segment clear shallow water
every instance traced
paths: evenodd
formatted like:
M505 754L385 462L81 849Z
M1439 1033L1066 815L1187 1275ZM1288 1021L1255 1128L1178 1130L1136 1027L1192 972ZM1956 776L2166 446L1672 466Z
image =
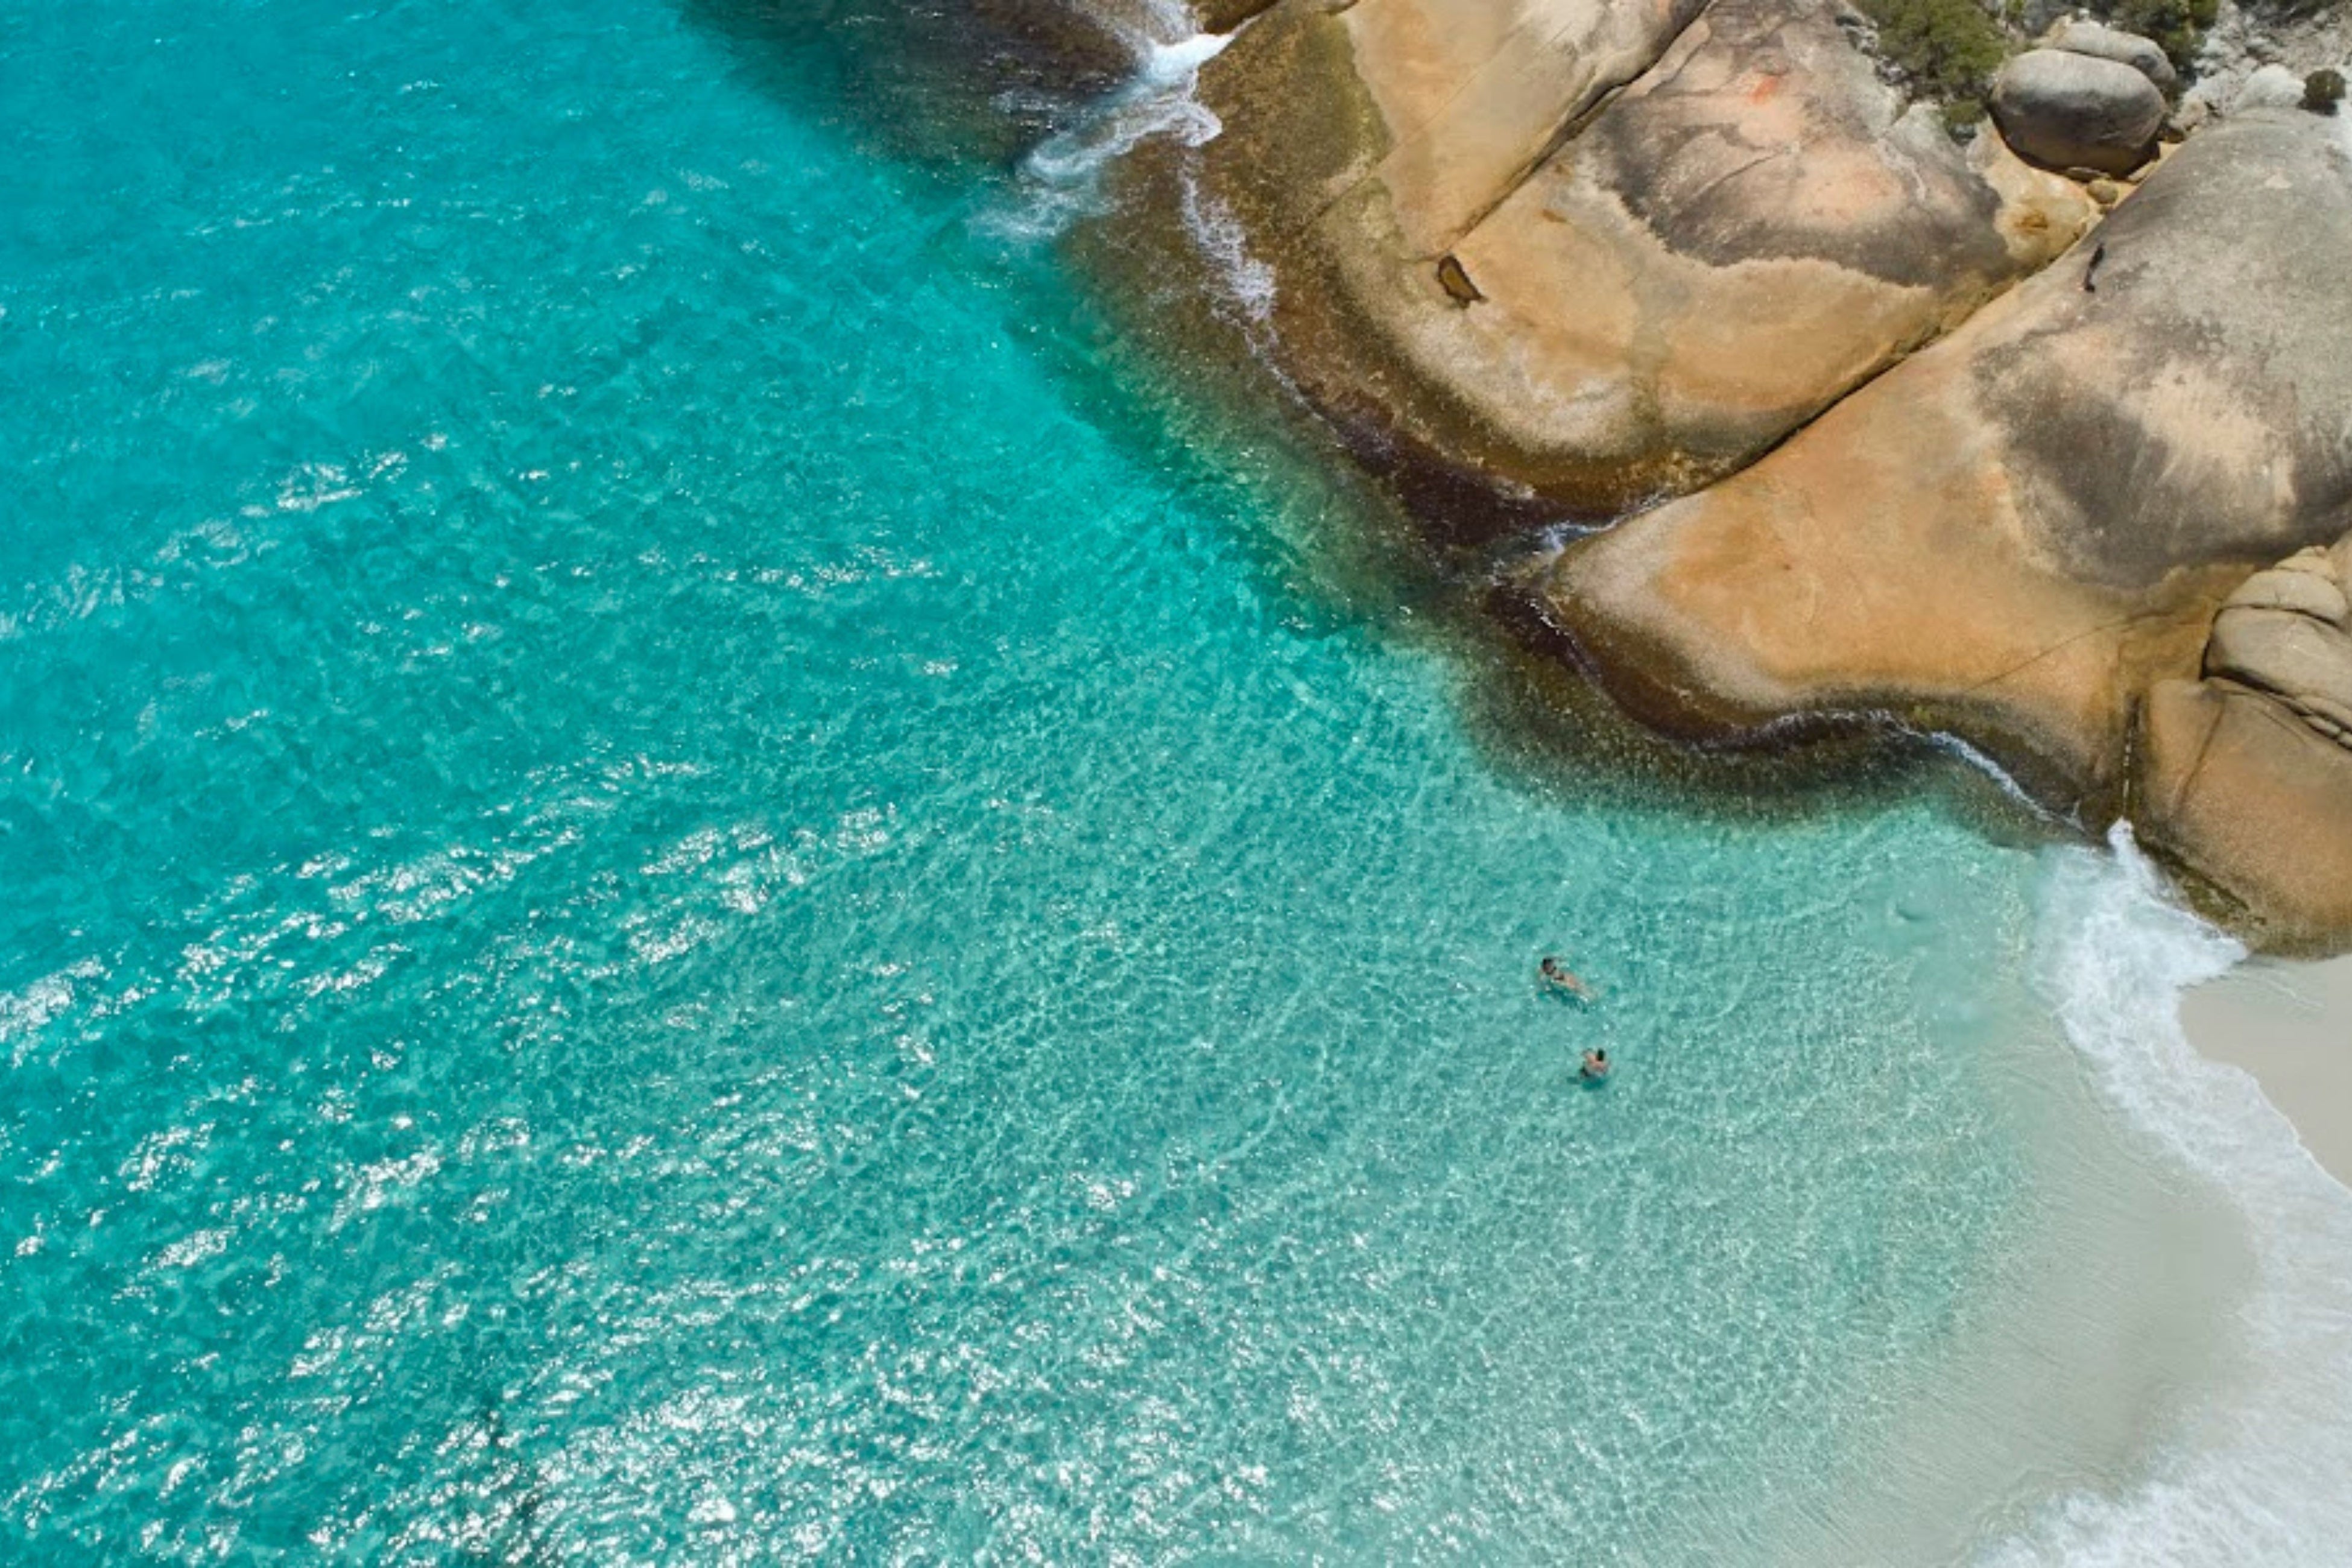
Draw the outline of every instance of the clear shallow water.
M1090 317L1042 254L1005 247L1001 192L893 167L812 106L830 58L744 60L727 35L650 0L365 11L278 0L230 8L8 9L10 159L0 160L0 418L16 481L0 498L0 1048L9 1076L0 1123L0 1532L16 1556L667 1559L1306 1556L1674 1562L1784 1557L2016 1300L2014 1258L2061 1202L2037 1176L2052 1140L1996 1069L2050 1022L2026 984L2042 869L1921 805L1760 826L1633 808L1498 774L1462 732L1455 669L1355 623L1308 548L1335 502L1248 453L1181 454L1149 395L1112 395L1066 352ZM1559 948L1603 989L1590 1011L1535 996L1530 964ZM1601 1091L1571 1079L1589 1042L1622 1064ZM2064 1136L2100 1148L2108 1132L2078 1106Z

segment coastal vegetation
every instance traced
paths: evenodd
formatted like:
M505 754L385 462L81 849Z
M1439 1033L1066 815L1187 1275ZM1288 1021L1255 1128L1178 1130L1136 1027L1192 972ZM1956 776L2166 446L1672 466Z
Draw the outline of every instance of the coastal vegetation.
M1941 104L1947 122L1956 129L1973 125L1983 118L1993 75L2016 47L2014 37L1973 0L1856 0L1858 7L1875 25L1877 50L1916 92Z
M1997 14L1974 0L1854 0L1875 28L1874 49L1914 94L1940 104L1948 124L1957 131L1972 127L1985 117L1993 77L2009 58L2029 43L2021 5L2012 4ZM2188 73L2207 33L2219 16L2219 0L2113 0L2084 8L2083 15L2117 29L2155 42L2179 72Z
M2176 67L2185 72L2190 69L2206 34L2219 17L2220 0L2113 0L2113 4L2095 8L2101 19L2115 26L2152 40L2161 47Z
M2007 60L2033 43L2035 25L2027 19L2036 14L2020 0L1991 7L1976 0L1853 0L1875 32L1870 47L1912 94L1940 105L1948 124L1957 132L1972 129L1986 114L1992 79ZM2155 43L2184 81L2194 74L2200 51L2221 16L2221 0L2105 0L2074 8L2074 16ZM2345 10L2345 0L2262 0L2242 9L2257 25L2294 26Z

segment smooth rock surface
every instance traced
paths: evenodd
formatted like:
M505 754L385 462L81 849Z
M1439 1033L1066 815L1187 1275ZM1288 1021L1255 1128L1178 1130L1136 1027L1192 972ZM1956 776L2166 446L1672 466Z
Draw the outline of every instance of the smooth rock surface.
M2215 610L2254 568L2338 535L2352 510L2352 160L2331 122L2296 111L2264 111L2203 132L2168 160L2084 248L1834 408L1769 458L1727 481L1570 548L1538 583L1554 617L1636 711L1683 731L1750 728L1790 714L1879 710L1968 735L2000 758L2042 795L2097 821L2139 799L2131 738L2143 695L2165 682L2197 681ZM2306 941L2324 921L2296 887L2273 882L2232 838L2205 845L2227 797L2208 782L2147 826L2155 847L2203 874L2282 940ZM2352 858L2352 799L2329 794L2334 759L2292 750L2271 831L2291 823L2317 864ZM2231 630L2218 640L2223 669L2273 671L2316 704L2336 689ZM2328 584L2255 581L2243 605L2332 606ZM2231 717L2228 775L2256 772L2263 731ZM2261 701L2259 720L2333 744L2273 698ZM2181 719L2162 738L2181 756Z
M1227 130L1202 151L1204 176L1284 276L1276 321L1293 374L1328 410L1428 454L1593 514L1692 488L1737 467L2067 246L2096 212L2077 186L2023 163L1992 135L1965 154L1924 109L1909 110L1839 26L1829 0L1719 0L1695 21L1687 5L1595 15L1567 6L1542 16L1582 67L1526 59L1532 24L1512 41L1493 36L1475 5L1440 30L1431 6L1369 0L1331 17L1292 1L1260 19L1202 73L1202 96ZM1580 128L1605 86L1647 47L1663 55ZM1481 98L1492 48L1513 54L1510 91Z
M1393 231L1390 243L1407 256L1433 262L1541 161L1604 94L1640 75L1704 7L1704 0L1360 0L1338 10L1312 0L1285 0L1264 14L1202 71L1197 93L1225 128L1208 151L1221 183L1261 214L1253 232L1278 245L1328 217L1336 203L1370 200Z
M2009 142L2024 156L2053 169L2084 168L2115 174L2127 174L2146 162L2166 114L2164 97L2154 82L2130 64L2057 48L2034 48L2014 58L1995 77L1990 101L1991 115Z
M2231 680L2271 697L2319 733L2342 744L2352 735L2352 609L2347 609L2345 582L2336 570L2336 553L2314 548L2255 575L2231 595L2217 616L2207 647L2203 670L2208 679ZM2352 559L2352 544L2338 548Z
M2149 38L2093 21L2073 18L2057 24L2045 41L2045 47L2123 63L2139 71L2164 93L2169 94L2179 87L2179 76L2161 47Z
M2336 951L2352 940L2352 756L2264 695L2228 681L2178 679L2158 683L2145 702L2138 742L2145 776L2134 805L2143 842L2162 859L2186 873L2221 914L2263 946L2288 952Z

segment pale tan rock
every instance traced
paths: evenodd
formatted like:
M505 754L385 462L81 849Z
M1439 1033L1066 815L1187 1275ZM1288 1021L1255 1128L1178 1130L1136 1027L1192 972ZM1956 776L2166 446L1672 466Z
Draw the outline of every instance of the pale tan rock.
M2187 873L2221 914L2264 947L2291 952L2337 951L2352 941L2352 751L2259 696L2226 682L2179 680L2158 683L2145 702L2138 751L2145 780L2135 804L2142 839L2161 858Z
M2339 726L2352 722L2352 637L2340 627L2299 614L2233 605L2226 606L2216 619L2207 649L2204 669L2209 678L2231 679L2276 698L2285 706Z
M2170 96L2179 86L2177 73L2161 47L2147 37L2082 18L2067 18L2054 25L2043 42L2047 47L2117 61L2131 66L2147 77L2161 92Z
M2254 575L2231 595L2215 619L2203 658L2206 679L2233 682L2270 699L2321 733L2333 738L2352 728L2352 615L2335 552L2315 547Z
M2119 60L2055 48L2034 48L2011 59L1993 80L1990 110L2004 135L2025 155L2052 168L2084 167L2100 174L2123 174L2140 165L2150 153L2168 110L2158 87L2138 69Z
M2100 205L2080 184L2027 163L2010 149L1995 129L1988 125L1969 143L1968 159L1970 169L1993 190L1997 202L1995 224L2020 274L2038 269L2060 255L2087 230L2096 216L2091 208Z
M2198 878L2265 941L2352 941L2349 660L2339 658L2352 537L2302 557L2352 520L2352 313L2341 307L2352 237L2352 158L2329 121L2267 110L2236 116L2127 174L2105 220L2082 185L2020 159L1989 132L1965 155L1884 88L1822 0L1279 0L1202 71L1199 96L1224 130L1197 152L1195 193L1236 217L1278 280L1271 321L1295 381L1370 453L1443 463L1521 493L1598 513L1687 492L1569 551L1529 578L1552 618L1632 709L1684 733L1758 728L1790 715L1877 711L1975 740L2042 796L2095 822L2129 809L2151 847ZM2130 126L2114 168L2149 150Z
M2341 309L2342 256L2352 252L2352 162L2316 116L2238 119L2192 140L2098 231L2095 247L2021 286L1946 339L1846 399L1762 462L1700 494L1669 504L1571 548L1536 580L1552 616L1636 712L1684 731L1751 728L1788 714L1883 710L1975 739L2048 798L2099 816L2151 795L2132 779L2134 717L2153 688L2210 671L2233 708L2172 695L2163 734L2138 727L2189 777L2184 723L2228 712L2226 763L2144 828L2150 842L2225 890L2259 927L2310 940L2327 905L2296 879L2275 885L2223 819L2224 776L2279 837L2309 845L2318 864L2352 858L2352 798L2336 794L2337 735L2352 726L2352 643L2342 616L2352 559L2352 458L2342 411L2352 406L2352 313ZM2273 736L2282 781L2273 798L2256 788ZM2272 571L2247 570L2326 540Z
M1637 74L1703 7L1700 0L1358 0L1339 17L1350 39L1357 71L1388 130L1390 146L1375 166L1409 257L1431 258L1450 247L1558 146L1572 124L1605 91Z
M2182 617L2151 616L2144 595L2097 585L2039 557L2030 501L2004 475L2002 433L1975 406L1969 356L1931 351L1902 368L1903 395L1880 395L1892 378L1842 404L1770 458L1699 495L1672 503L1567 552L1543 585L1554 615L1602 665L1608 684L1642 717L1675 733L1751 730L1788 715L1881 712L1969 735L2048 795L2072 805L2112 792L2128 715L2120 672L2146 664L2191 668L2218 584L2180 581L2162 596Z
M1964 153L1925 110L1908 110L1838 26L1830 0L1720 0L1685 29L1691 5L1618 7L1595 16L1572 5L1533 6L1511 27L1483 5L1434 6L1434 0L1363 0L1337 17L1310 17L1294 4L1267 15L1204 73L1203 94L1228 129L1202 152L1213 189L1232 191L1263 251L1296 279L1276 309L1285 351L1301 383L1326 405L1498 479L1595 511L1692 488L1751 458L1846 391L1932 339L2013 279L2063 249L2096 213L2079 187L2022 163L1990 136ZM1564 145L1553 145L1645 51L1666 51ZM1309 111L1272 100L1301 75L1328 96ZM1320 149L1303 155L1301 111L1324 128ZM1528 47L1535 34L1577 58Z
M1220 188L1242 201L1261 247L1283 247L1366 181L1378 183L1381 204L1402 257L1431 263L1558 145L1602 95L1639 75L1703 7L1704 0L1367 0L1339 6L1318 0L1286 0L1262 16L1202 71L1196 92L1224 126L1208 158Z
M2273 567L2256 573L2231 595L2227 608L2284 611L2307 616L2342 627L2352 614L2333 552L2319 546L2305 550Z

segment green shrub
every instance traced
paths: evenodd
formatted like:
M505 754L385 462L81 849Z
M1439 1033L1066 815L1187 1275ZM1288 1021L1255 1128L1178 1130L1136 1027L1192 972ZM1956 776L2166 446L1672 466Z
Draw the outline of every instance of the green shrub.
M2314 112L2333 115L2345 96L2346 83L2342 74L2332 68L2324 68L2311 73L2305 78L2303 107Z
M1906 78L1916 93L1942 101L1947 122L1957 129L1982 118L1992 77L2011 51L2010 38L1975 0L1855 0L1859 7L1876 25L1880 53Z

